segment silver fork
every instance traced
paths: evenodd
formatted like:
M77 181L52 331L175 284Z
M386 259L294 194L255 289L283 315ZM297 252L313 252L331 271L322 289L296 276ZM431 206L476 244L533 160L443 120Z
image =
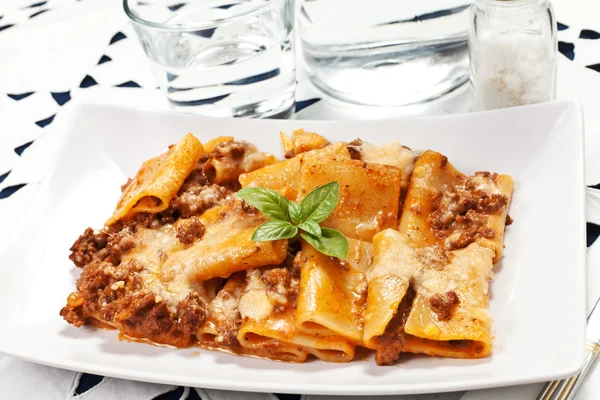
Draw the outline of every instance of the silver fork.
M538 396L536 400L572 400L594 362L600 351L600 297L589 315L586 331L586 354L583 367L578 374L565 379L548 382Z

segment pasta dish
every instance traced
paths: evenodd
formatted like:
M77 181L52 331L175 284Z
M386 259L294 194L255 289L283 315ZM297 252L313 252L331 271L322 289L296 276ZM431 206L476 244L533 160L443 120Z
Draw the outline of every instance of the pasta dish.
M87 228L71 247L70 259L82 272L60 315L70 324L118 330L125 337L179 348L195 346L282 361L303 362L311 355L330 362L350 362L359 346L374 350L377 365L394 365L404 352L459 358L482 358L491 354L492 344L488 289L494 263L502 257L505 226L511 223L508 213L514 183L510 176L484 172L467 175L456 170L444 155L431 150L418 153L398 143L377 146L360 140L332 143L318 134L297 130L290 135L280 134L286 158L282 161L247 142L221 136L203 144L190 133L163 154L144 162L135 176L122 186L122 196L102 229Z

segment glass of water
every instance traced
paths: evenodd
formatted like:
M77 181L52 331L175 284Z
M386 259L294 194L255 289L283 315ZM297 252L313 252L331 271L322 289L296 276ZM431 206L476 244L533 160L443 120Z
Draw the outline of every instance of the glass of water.
M175 4L173 0L124 0L124 8L133 25L144 51L151 61L158 80L174 110L220 117L287 118L293 114L296 83L293 26L293 0L191 0Z
M336 98L350 102L371 105L395 106L435 99L468 81L469 71L467 37L469 0L299 0L298 9L299 31L304 62L311 79L321 90Z

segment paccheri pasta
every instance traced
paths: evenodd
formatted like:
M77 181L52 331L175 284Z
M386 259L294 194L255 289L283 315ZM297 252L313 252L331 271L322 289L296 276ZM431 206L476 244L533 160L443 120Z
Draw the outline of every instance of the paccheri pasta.
M128 337L177 347L198 346L285 361L303 362L311 355L332 362L351 362L359 345L376 351L377 364L393 364L403 352L462 358L486 357L491 351L491 318L488 312L488 287L493 265L502 255L504 230L513 187L510 176L480 172L469 177L457 171L443 155L429 150L420 155L399 143L377 146L361 141L331 143L319 135L301 130L281 136L287 160L280 161L249 143L225 136L202 144L190 133L162 155L145 162L135 177L126 184L114 214L98 232L88 228L72 246L70 259L82 269L76 291L70 295L60 315L74 326L90 325L119 330ZM290 200L300 201L314 189L329 182L339 183L339 202L320 226L339 230L348 239L348 256L345 260L324 255L303 240L252 241L253 231L268 219L261 212L235 194L241 188L257 187L275 190Z

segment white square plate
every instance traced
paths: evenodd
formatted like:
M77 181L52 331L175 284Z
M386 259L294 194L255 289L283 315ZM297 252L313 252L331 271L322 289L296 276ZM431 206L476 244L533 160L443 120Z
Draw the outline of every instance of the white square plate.
M212 119L198 116L148 112L103 105L80 104L60 122L64 127L62 143L56 162L27 213L0 252L0 352L44 364L81 371L129 379L221 389L310 394L402 394L471 389L547 380L572 374L583 364L585 314L585 246L582 114L577 103L558 102L499 111L463 115L381 121L323 121ZM517 186L510 212L516 222L507 228L505 257L495 268L490 305L495 341L493 356L479 360L461 360L415 356L394 367L378 367L369 354L345 365L313 361L298 365L237 356L195 348L174 349L120 341L116 332L69 326L58 314L80 273L67 258L71 244L87 226L101 227L119 198L121 184L138 169L143 161L160 153L190 131L203 140L220 135L230 135L253 142L263 150L282 156L278 132L302 128L322 134L332 141L362 139L375 143L398 141L415 149L431 148L445 154L456 167L469 174L481 169L513 175Z

